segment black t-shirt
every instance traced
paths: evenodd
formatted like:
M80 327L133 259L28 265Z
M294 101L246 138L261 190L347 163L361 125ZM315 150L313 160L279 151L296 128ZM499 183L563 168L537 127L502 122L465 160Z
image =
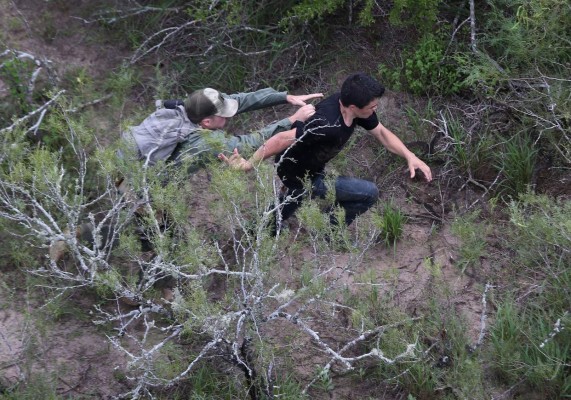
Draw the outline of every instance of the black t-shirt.
M379 123L376 113L365 119L361 118L355 118L351 126L346 126L341 113L339 100L341 95L337 93L325 99L316 105L316 113L305 124L296 122L296 142L283 152L276 156L275 162L279 163L277 171L284 184L289 187L300 187L305 177L312 178L323 171L327 162L337 155L342 149L353 133L357 124L367 130L375 129Z

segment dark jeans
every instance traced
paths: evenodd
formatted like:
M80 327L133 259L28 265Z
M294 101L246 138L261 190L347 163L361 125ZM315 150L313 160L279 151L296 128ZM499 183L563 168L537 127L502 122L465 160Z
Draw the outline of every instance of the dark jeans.
M339 176L335 182L335 204L342 206L345 210L345 223L349 226L357 216L365 212L377 202L379 196L378 187L372 182L356 178ZM327 189L323 175L319 175L312 180L312 197L326 198ZM282 220L289 218L301 204L303 195L296 200L293 200L285 204L282 209ZM289 196L297 196L304 192L302 188L287 188L287 192L284 197ZM331 223L336 223L332 215Z

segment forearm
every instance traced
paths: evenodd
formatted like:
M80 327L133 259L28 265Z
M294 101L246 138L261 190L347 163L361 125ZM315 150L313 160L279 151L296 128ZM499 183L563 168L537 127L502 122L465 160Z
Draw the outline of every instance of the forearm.
M404 158L408 160L412 157L416 157L396 135L388 129L381 124L372 132L372 133L381 144L391 152Z
M411 179L415 177L417 169L421 170L425 178L429 183L432 179L432 173L429 167L413 153L405 145L398 137L389 130L380 124L372 131L370 131L378 140L382 144L391 152L404 158L407 162L410 173L410 177Z
M248 134L244 134L235 136L224 135L224 152L227 154L231 154L236 148L241 154L245 152L249 154L256 149L265 144L265 142L273 136L279 133L290 129L291 125L288 119L284 119L267 126L258 131L254 131Z
M291 129L291 130L278 133L260 146L249 160L244 159L240 154L237 148L234 148L232 154L228 157L222 153L218 154L218 158L219 158L235 169L246 171L252 170L256 166L262 161L274 155L278 154L290 146L295 142L296 134L296 129Z
M271 156L271 143L269 147L265 142L257 149L251 157L247 160L241 157L236 148L233 154L230 158L226 158L222 157L226 162L234 168L239 170L246 171L250 171L260 164L260 162Z
M267 140L265 143L256 150L250 159L251 163L258 163L270 157L278 154L292 145L295 141L295 129L288 130L290 131L281 132Z
M271 88L266 88L250 93L240 93L229 95L228 97L237 100L239 104L238 114L256 110L281 104L287 104L286 92L278 92Z
M269 141L269 143L265 143L256 150L252 156L247 160L253 165L258 164L271 156L280 153L274 150L279 146L271 142L275 141Z

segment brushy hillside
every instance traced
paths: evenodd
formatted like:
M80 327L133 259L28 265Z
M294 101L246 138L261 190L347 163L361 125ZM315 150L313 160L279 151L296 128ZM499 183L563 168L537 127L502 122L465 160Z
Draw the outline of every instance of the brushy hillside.
M571 397L571 293L571 127L571 8L564 0L411 1L179 1L0 1L0 378L0 399L74 398L286 399L550 399ZM229 93L270 87L295 93L334 93L347 75L360 70L377 77L388 89L379 104L378 118L431 166L434 181L408 178L405 164L360 131L328 167L329 176L348 175L375 181L381 193L378 205L348 226L332 226L325 210L342 213L329 199L307 202L275 237L268 231L269 207L279 205L279 185L271 162L250 173L235 172L215 162L188 178L183 168L160 164L152 167L119 155L121 131L152 113L156 99L179 98L208 85ZM233 119L230 132L255 130L292 112L293 106L283 105ZM127 178L135 197L116 190L119 179Z

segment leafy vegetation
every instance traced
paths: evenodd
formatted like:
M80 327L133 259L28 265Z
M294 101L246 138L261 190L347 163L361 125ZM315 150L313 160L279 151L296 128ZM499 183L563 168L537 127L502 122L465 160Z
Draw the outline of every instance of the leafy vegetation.
M386 203L383 210L382 220L380 221L381 233L380 237L387 246L396 246L396 242L402 237L404 226L406 223L406 217L403 212L390 203Z
M534 148L530 139L524 135L516 137L511 141L507 143L505 149L501 154L501 163L498 169L501 169L505 178L505 185L509 194L517 195L522 194L529 190L529 187L532 183L533 174L537 153L537 149Z
M404 88L417 95L426 94L434 94L449 95L458 93L465 87L464 78L456 60L451 56L446 55L445 41L440 35L426 34L414 49L401 55L404 60L402 68L390 68L383 64L379 65L379 73L396 89Z
M400 26L404 25L409 26L414 26L422 33L430 32L437 22L438 12L438 8L441 2L440 0L422 0L418 1L406 0L396 0L389 14L389 21L396 26Z
M512 289L513 293L499 306L495 324L491 332L492 345L489 354L498 376L509 384L518 384L527 386L547 397L563 398L571 396L571 383L568 372L570 343L570 334L566 327L570 320L569 308L571 304L571 297L568 290L571 277L569 252L570 240L569 231L571 214L568 202L562 203L544 196L529 194L521 196L520 200L510 205L510 222L509 241L514 249L515 256L510 266L521 280L538 273L542 275L537 288L519 288L514 284Z
M459 258L457 264L464 272L467 267L479 267L481 257L485 256L487 228L484 223L477 222L479 212L463 216L454 221L451 227L452 231L459 237L462 242L458 252Z

